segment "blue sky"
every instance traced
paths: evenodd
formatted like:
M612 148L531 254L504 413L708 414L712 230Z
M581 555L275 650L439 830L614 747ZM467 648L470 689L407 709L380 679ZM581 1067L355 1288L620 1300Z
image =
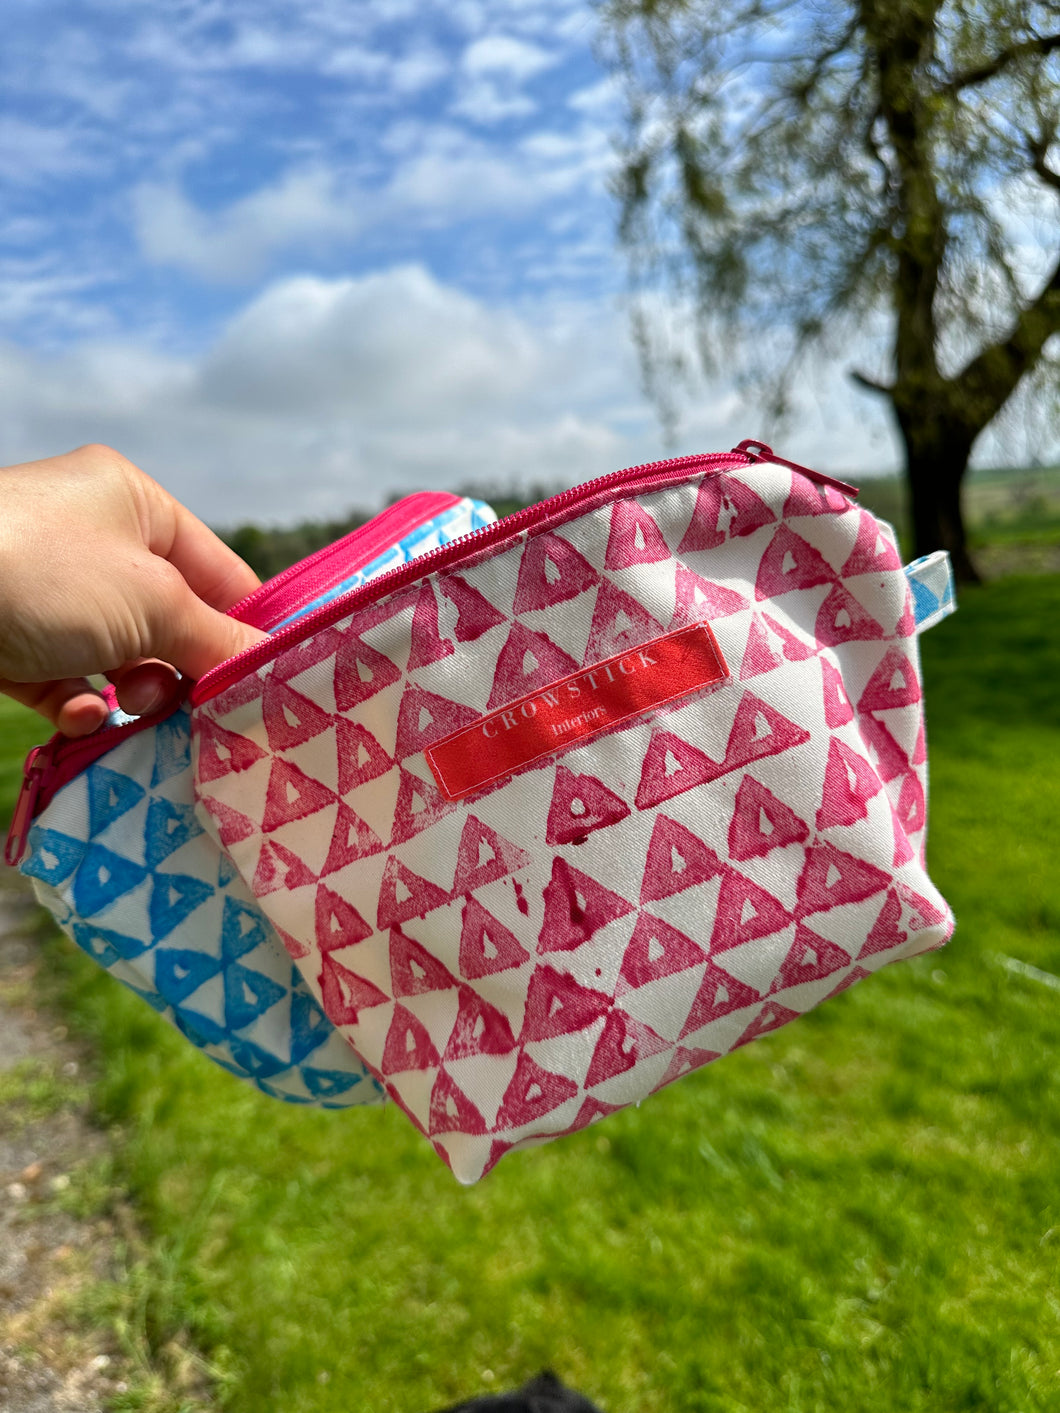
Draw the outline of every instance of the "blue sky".
M624 279L607 182L621 109L593 55L594 15L587 0L78 0L5 0L0 85L0 462L41 456L93 439L115 444L215 524L337 515L354 505L375 508L396 491L484 482L569 484L639 461L690 450L718 450L764 430L756 404L725 384L702 385L687 396L677 446L667 445L640 387L622 299ZM799 418L776 442L783 455L847 473L896 464L890 432L871 400L844 391L838 371L808 381Z

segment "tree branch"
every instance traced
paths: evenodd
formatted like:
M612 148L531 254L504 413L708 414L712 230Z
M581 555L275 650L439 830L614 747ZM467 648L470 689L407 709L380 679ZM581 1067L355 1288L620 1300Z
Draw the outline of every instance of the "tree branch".
M876 380L858 369L849 370L849 377L858 385L867 390L889 398L893 395L893 387Z
M1048 339L1060 331L1060 261L1058 259L1049 278L1035 299L1022 309L1009 336L981 350L952 381L956 388L973 400L984 425L1000 410L1027 370L1033 367Z
M1034 55L1046 56L1060 46L1060 32L1029 39L1000 51L995 57L983 64L967 70L954 76L939 89L941 94L955 94L966 88L983 83L994 77L1010 64Z

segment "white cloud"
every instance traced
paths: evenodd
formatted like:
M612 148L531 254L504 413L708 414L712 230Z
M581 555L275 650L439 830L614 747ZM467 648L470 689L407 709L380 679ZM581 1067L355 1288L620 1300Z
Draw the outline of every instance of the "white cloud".
M467 47L463 55L462 64L467 73L475 76L498 74L521 83L557 63L559 56L549 52L534 44L505 35L489 35L476 40Z

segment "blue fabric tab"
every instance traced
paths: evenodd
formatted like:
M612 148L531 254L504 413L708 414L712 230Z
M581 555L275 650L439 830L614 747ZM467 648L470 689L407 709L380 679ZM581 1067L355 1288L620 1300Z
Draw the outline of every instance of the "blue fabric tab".
M917 633L922 633L956 611L957 605L950 557L946 551L937 551L913 561L903 568L912 594Z

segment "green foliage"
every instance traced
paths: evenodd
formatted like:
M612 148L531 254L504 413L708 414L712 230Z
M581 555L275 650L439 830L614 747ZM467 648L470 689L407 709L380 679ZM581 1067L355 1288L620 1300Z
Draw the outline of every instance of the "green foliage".
M132 1264L132 1305L103 1306L157 1370L175 1345L207 1356L221 1406L235 1413L423 1413L460 1397L511 1385L549 1364L612 1413L931 1412L1047 1413L1055 1407L1060 1330L1056 1293L1060 1254L1060 1088L1055 1084L1060 1018L1055 991L1003 969L1000 953L1060 975L1060 883L1053 844L1060 787L1060 577L1005 581L965 595L959 613L924 639L932 783L931 855L934 879L955 907L959 929L947 951L888 969L801 1020L585 1133L505 1160L481 1185L461 1190L396 1109L333 1114L280 1106L218 1070L65 942L51 943L48 967L67 1019L96 1043L104 1066L94 1092L100 1120L117 1127L114 1183L129 1193L153 1237Z

